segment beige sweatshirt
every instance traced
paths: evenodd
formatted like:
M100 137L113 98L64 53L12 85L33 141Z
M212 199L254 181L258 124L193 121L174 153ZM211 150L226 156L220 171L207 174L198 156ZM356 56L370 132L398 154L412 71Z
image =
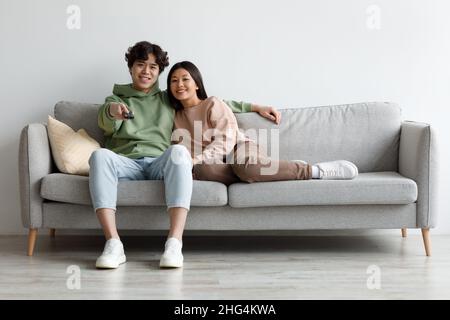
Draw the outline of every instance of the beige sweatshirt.
M228 106L221 100L215 97L209 97L196 106L187 108L176 112L174 123L174 131L172 135L172 141L183 145L190 151L194 164L205 163L212 164L210 163L222 162L224 157L232 151L237 142L248 140L243 133L239 131L236 118Z

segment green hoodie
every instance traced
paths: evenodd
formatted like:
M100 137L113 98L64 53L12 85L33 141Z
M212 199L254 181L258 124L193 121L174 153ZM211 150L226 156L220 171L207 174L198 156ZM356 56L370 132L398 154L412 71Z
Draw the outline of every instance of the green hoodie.
M104 132L105 138L105 147L118 154L135 159L143 157L158 157L170 146L174 120L175 110L171 107L168 96L167 91L161 91L157 82L149 93L145 93L134 89L131 84L123 85L114 84L113 94L105 99L105 103L100 107L98 115L98 125ZM117 102L126 104L128 109L134 113L135 118L131 120L115 120L108 115L108 107L111 102ZM234 112L251 112L251 104L243 102L227 101L226 102Z

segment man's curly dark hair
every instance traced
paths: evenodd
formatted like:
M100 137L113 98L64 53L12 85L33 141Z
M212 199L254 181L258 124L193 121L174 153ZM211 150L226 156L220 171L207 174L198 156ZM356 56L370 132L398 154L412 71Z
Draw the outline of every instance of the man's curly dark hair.
M127 61L128 67L130 70L136 60L147 60L149 54L154 54L157 63L159 67L159 73L162 73L165 68L169 65L169 60L167 52L162 50L160 46L151 43L146 41L142 41L137 43L133 46L128 48L128 52L125 55L125 61Z

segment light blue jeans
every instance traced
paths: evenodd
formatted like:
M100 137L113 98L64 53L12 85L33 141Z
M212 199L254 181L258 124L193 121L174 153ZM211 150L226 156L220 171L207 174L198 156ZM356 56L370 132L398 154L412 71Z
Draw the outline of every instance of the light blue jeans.
M160 156L156 158L148 157L136 159L131 159L117 154L105 148L98 149L93 152L89 160L90 167L89 184L91 197L94 209L105 208L116 210L118 180L164 180L166 203L168 208L179 207L190 209L190 204L192 193L192 160L188 151L183 145L172 145Z

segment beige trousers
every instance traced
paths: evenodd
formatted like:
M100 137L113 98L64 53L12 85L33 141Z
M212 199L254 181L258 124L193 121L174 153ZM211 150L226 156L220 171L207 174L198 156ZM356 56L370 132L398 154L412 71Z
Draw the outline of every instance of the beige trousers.
M217 181L227 185L240 181L252 183L253 182L279 181L288 180L306 180L311 179L312 175L311 165L299 162L283 160L277 161L270 159L262 149L257 144L252 141L247 141L236 144L231 156L233 160L232 163L226 163L225 158L223 163L207 164L198 164L193 167L194 179L198 180Z

